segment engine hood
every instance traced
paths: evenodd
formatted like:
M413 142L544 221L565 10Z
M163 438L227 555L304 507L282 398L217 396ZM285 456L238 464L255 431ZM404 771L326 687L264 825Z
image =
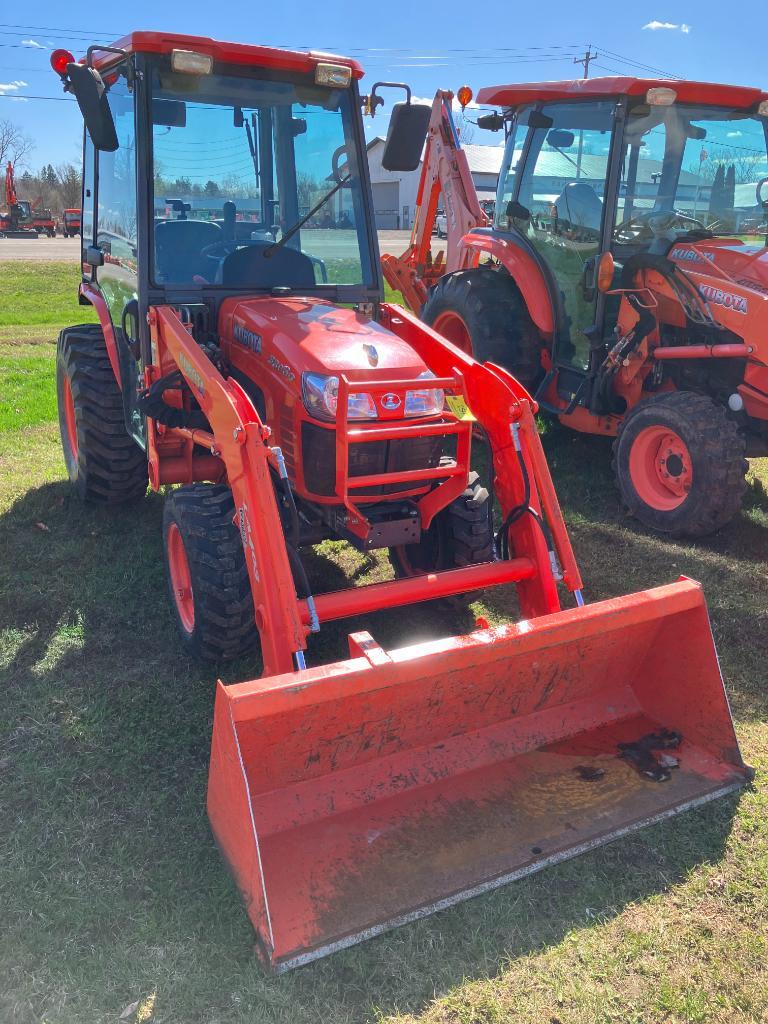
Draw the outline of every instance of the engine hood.
M683 269L699 274L708 274L709 264L722 271L737 285L751 289L763 295L768 294L768 248L759 245L740 243L736 241L714 240L692 244L681 242L676 243L669 252L669 257ZM728 282L727 278L717 274L716 269L715 274L725 286Z
M322 300L295 298L266 298L245 299L228 299L222 305L220 315L220 333L225 345L235 354L242 347L254 354L273 356L281 361L289 372L299 377L303 373L345 374L349 379L416 379L428 368L410 346L387 329L350 309L338 307Z

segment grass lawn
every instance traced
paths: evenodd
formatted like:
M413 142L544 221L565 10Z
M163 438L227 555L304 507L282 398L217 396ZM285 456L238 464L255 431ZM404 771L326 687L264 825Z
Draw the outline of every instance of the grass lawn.
M253 934L238 895L212 841L204 810L215 672L185 660L175 643L161 563L161 497L110 512L80 506L65 481L55 416L53 345L0 343L0 990L0 1021L16 1024L104 1024L123 1019L166 1024L507 1024L695 1024L768 1022L768 461L753 462L746 505L738 520L706 543L672 542L645 534L618 508L605 441L554 429L544 441L591 601L688 575L703 582L743 752L758 771L752 788L282 977L265 977L253 954ZM424 607L380 614L365 624L383 645L398 645L432 632L467 629L467 618ZM362 583L389 572L384 559L360 556L337 544L325 544L308 562L313 583L331 587L345 578ZM310 653L312 662L345 655L345 634L361 622L329 626ZM46 268L14 267L13 274L42 293L60 279ZM513 606L498 593L471 607L495 620L510 614ZM64 319L37 322L29 294L22 323L52 337ZM66 268L56 314L82 322L84 311L64 300ZM221 668L230 681L259 672L254 664ZM3 290L3 324L15 335Z

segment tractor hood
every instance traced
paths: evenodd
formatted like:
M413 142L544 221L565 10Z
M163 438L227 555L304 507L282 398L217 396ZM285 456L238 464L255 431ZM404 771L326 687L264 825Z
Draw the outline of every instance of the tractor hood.
M220 315L220 335L232 361L240 362L239 355L245 350L253 356L264 358L273 368L279 361L283 378L289 381L299 379L302 373L338 374L343 372L350 379L416 379L428 369L412 348L386 328L351 309L338 307L328 302L313 298L271 298L231 299L223 302Z
M768 248L759 245L742 243L730 240L713 240L688 245L682 241L675 244L669 252L669 257L683 269L690 272L719 278L724 288L730 282L743 288L747 288L768 296ZM712 265L717 269L712 273Z

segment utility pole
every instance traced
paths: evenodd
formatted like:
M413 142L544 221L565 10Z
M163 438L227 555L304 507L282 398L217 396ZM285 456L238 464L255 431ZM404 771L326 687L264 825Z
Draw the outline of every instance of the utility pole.
M587 49L583 58L574 58L574 63L583 65L584 69L583 79L588 79L589 69L589 64L596 59L599 53L591 54L591 44Z

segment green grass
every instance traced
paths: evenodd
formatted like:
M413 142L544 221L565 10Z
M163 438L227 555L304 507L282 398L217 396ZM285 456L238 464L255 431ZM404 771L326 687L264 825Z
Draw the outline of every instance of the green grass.
M78 263L2 261L0 265L0 341L37 340L55 339L59 329L63 326L74 323L97 322L92 307L78 305L77 291L80 278L80 269Z
M754 463L745 510L732 525L707 542L677 543L645 534L618 508L605 441L554 429L544 439L591 601L690 575L703 582L743 751L758 771L754 787L280 978L265 976L253 955L253 935L240 899L213 844L204 811L215 672L185 660L175 645L161 562L161 497L111 512L81 507L66 484L54 415L52 346L2 346L0 364L19 376L12 404L28 419L0 432L0 1019L19 1024L107 1024L138 1003L127 1019L170 1024L559 1024L754 1024L768 1016L768 694L768 463ZM374 616L364 623L386 647L431 633L466 629L468 617L424 607ZM327 542L307 562L313 585L368 581L388 574L387 563ZM314 662L345 655L345 635L357 622L328 627L310 653ZM472 609L497 620L513 613L513 603L491 595ZM245 678L259 667L246 664L220 669L227 679Z

